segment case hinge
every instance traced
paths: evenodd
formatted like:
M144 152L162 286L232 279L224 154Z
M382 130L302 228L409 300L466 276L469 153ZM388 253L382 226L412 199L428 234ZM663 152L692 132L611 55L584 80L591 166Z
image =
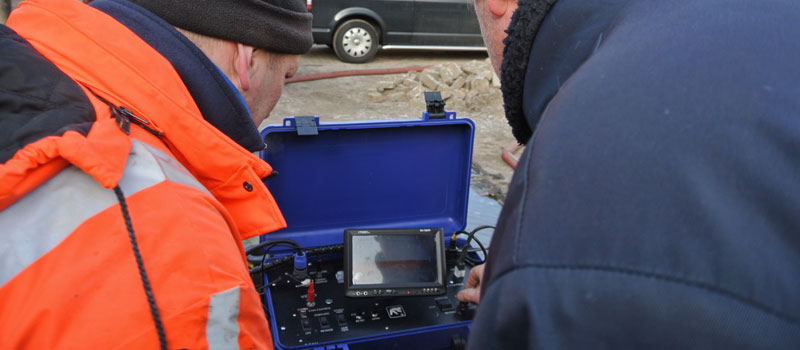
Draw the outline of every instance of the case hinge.
M305 135L318 135L318 120L316 116L295 116L295 127L298 135L304 136Z

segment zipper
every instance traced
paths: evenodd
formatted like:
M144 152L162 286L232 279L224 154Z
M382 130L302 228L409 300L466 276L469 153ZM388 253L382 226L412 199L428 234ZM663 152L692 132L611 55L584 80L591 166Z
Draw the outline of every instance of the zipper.
M165 135L147 120L135 115L132 111L124 106L117 106L106 99L100 96L87 86L83 86L97 98L109 106L110 111L120 129L127 135L130 135L130 124L131 122L141 127L152 134L160 138Z
M136 124L157 137L163 137L163 132L156 130L150 126L152 124L145 119L137 116L127 108L123 106L114 106L109 103L109 106L118 124L124 133L129 134L129 127L130 123Z

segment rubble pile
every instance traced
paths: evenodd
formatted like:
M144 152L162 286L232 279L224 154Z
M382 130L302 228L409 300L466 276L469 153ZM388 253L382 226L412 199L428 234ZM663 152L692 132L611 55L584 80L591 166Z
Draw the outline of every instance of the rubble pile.
M378 103L385 102L408 102L414 104L424 104L423 91L440 91L443 98L446 102L446 110L477 112L481 110L488 104L503 104L499 88L500 82L488 59L483 61L474 60L463 64L449 63L441 64L430 67L420 72L410 72L398 76L392 80L383 80L376 83L375 90L368 92L368 99L372 102Z

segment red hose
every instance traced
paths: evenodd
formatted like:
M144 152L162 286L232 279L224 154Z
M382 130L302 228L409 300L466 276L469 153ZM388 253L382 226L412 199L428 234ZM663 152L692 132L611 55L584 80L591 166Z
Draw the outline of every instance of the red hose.
M421 71L432 66L419 66L400 68L387 68L375 69L353 70L340 71L296 76L286 80L284 84L333 78L350 76L369 75L399 74L411 71Z
M514 142L507 146L502 148L502 152L501 156L504 161L515 170L518 163L518 159L512 155L522 146L515 142Z

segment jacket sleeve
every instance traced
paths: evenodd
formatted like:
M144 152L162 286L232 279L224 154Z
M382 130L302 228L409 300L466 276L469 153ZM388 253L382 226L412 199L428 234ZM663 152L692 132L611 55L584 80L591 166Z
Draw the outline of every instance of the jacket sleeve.
M632 348L792 348L800 338L800 326L758 305L716 289L676 278L599 266L529 265L512 270L491 282L481 300L468 343L468 349L539 349Z

